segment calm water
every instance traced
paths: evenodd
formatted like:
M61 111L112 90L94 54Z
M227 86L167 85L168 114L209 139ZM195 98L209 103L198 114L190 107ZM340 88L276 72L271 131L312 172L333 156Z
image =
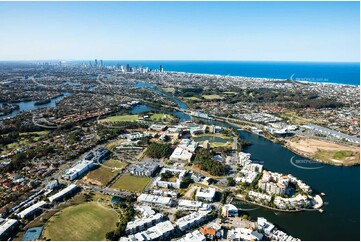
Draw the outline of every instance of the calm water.
M63 97L70 95L70 93L66 92L62 92L63 96L59 96L55 98L51 99L51 102L46 104L39 105L35 105L35 101L18 102L14 104L20 105L19 106L20 108L7 115L0 116L0 120L10 117L14 117L20 113L20 112L25 111L33 110L41 108L45 108L49 107L52 108L56 106L56 102L60 101ZM1 106L4 103L0 103Z
M172 100L173 101L177 104L179 108L184 109L188 109L188 106L183 102L175 98L174 97L167 94L153 87L155 85L151 84L142 82L139 82L134 85L137 87L145 87L149 88L165 97Z
M359 228L360 226L360 192L360 167L340 167L325 165L322 169L306 170L295 167L290 162L291 158L303 160L305 158L296 155L287 149L278 144L269 141L263 138L244 131L239 131L241 138L251 142L253 145L246 147L244 151L252 154L251 158L264 161L264 168L268 170L281 172L286 174L290 173L303 180L312 187L315 192L323 192L327 195L323 199L326 204L324 207L324 213L314 212L305 212L293 214L287 213L277 213L264 209L255 210L248 213L253 217L264 216L272 222L278 225L292 235L298 237L303 240L359 240L360 236Z
M360 85L360 68L359 63L334 63L330 62L326 63L320 62L287 62L253 61L166 61L168 60L160 61L132 61L120 60L118 61L104 61L104 64L112 66L119 64L124 66L128 64L133 67L139 65L153 69L159 69L160 65L162 65L165 71L172 71L194 73L223 75L238 76L287 79L293 75L293 80L316 82L325 82L355 85ZM76 61L73 63L81 63L88 64L90 61Z
M248 212L253 218L264 217L286 232L303 240L359 240L360 236L360 176L360 167L340 167L325 165L320 169L310 170L306 170L295 167L290 163L291 157L294 160L304 160L305 158L298 156L282 146L272 142L262 137L249 133L245 131L239 130L239 134L241 138L253 144L243 150L251 154L251 158L257 160L263 161L265 169L293 175L301 179L311 186L316 193L324 192L327 196L323 197L325 205L323 214L317 211L294 213L276 213L267 209L259 208ZM214 121L204 121L219 125L230 127L236 127L226 123ZM242 208L249 208L249 206L241 205ZM187 117L183 120L190 120L190 116Z

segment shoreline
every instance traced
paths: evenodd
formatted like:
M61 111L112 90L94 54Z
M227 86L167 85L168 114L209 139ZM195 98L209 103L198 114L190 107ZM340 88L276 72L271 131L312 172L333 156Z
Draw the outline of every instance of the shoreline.
M222 77L241 78L257 79L261 79L264 81L285 81L302 84L307 84L326 85L333 85L349 87L360 87L360 84L347 84L343 83L327 82L306 81L293 80L278 78L257 77L230 75L213 74L201 73L183 72L179 71L166 71L163 73L170 73L185 74L198 75L214 77Z
M329 162L320 160L307 155L292 148L287 145L287 142L284 144L277 142L271 138L267 137L268 136L255 134L254 133L246 129L243 129L241 127L240 124L235 123L224 120L222 121L235 126L236 126L244 131L245 131L252 134L260 136L274 143L277 143L281 145L285 148L294 153L304 158L313 160L322 164L329 165L337 166L342 167L349 167L360 166L360 163L353 163L347 164L334 162Z
M221 74L199 73L197 73L184 71L166 70L168 71L164 71L164 73L175 73L186 74L201 75L205 75L217 77L226 77L247 78L252 78L268 80L279 81L286 81L297 82L305 84L311 84L332 85L338 85L345 86L360 87L360 84L339 83L333 82L323 82L309 81L299 80L301 81L295 80L291 81L286 78L276 78L266 77L244 76L239 75ZM78 60L71 60L67 62L78 64L86 64L90 61ZM263 61L234 61L236 62L261 62ZM126 61L134 62L134 60L118 60L121 62L128 62ZM163 62L172 61L170 60L160 60L156 62ZM302 63L302 61L287 61L284 63L294 62L298 62ZM144 62L150 61L148 60L137 60L135 61L142 62L146 61ZM317 63L335 63L333 62L314 62ZM109 64L104 64L107 66L113 66L115 65ZM358 64L360 63L354 62L346 62L349 63L353 63ZM272 62L284 62L282 61L269 61ZM119 61L117 60L107 60L110 61ZM188 62L186 61L182 60L184 61L182 62ZM230 62L228 61L223 61L225 62ZM311 62L307 62L305 63L309 63ZM103 61L106 62L108 61Z
M260 204L250 201L244 199L239 197L240 196L236 196L235 198L242 202L243 202L258 206L271 210L279 212L289 213L304 212L316 211L321 212L318 210L322 207L316 208L306 208L291 210L287 210L276 208L270 207L266 205ZM318 196L320 195L315 195Z
M285 145L281 145L286 148L292 152L302 157L316 161L323 164L343 167L347 167L360 166L360 163L349 163L349 164L334 162L330 162L319 160L321 159L314 158L308 155L304 154L301 152L297 150L292 148L286 143Z

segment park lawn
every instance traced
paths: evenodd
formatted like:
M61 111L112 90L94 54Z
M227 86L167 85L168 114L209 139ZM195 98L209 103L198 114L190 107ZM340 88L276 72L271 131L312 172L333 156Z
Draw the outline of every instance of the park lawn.
M222 147L227 147L232 148L232 143L230 142L225 142L227 143L221 142L210 142L210 144L211 148Z
M109 150L121 145L126 139L119 139L114 141L113 141L109 143L104 146L106 149L110 149Z
M151 180L151 178L145 177L134 176L128 175L123 175L113 184L111 188L113 188L121 190L126 190L132 192L142 192L147 185Z
M119 116L114 116L108 117L104 119L101 119L100 122L120 122L133 121L137 121L138 119L138 115L117 115Z
M195 101L200 101L201 99L197 97L187 97L184 99Z
M162 120L169 121L174 119L172 115L168 114L161 113L157 114L159 113L151 115L150 120L152 121L156 121L154 122Z
M33 132L26 132L20 133L20 136L33 135L43 136L48 134L50 131L37 131Z
M175 88L162 88L165 92L174 93L175 92Z
M45 227L43 234L44 240L49 239L55 241L86 241L105 240L106 233L112 231L116 228L116 223L119 218L117 213L113 210L104 208L93 202L94 203L86 203L66 208L61 211L49 219L49 220Z
M238 93L234 92L222 92L223 94L230 95L236 95Z
M215 95L202 95L203 98L207 100L217 100L222 99L224 98L218 95L214 94Z
M127 164L126 162L122 162L114 159L110 159L110 160L104 162L103 165L105 166L101 166L98 168L89 172L84 179L95 182L101 186L105 185L113 179L120 171L120 170L124 168ZM117 169L112 169L107 167L119 168Z

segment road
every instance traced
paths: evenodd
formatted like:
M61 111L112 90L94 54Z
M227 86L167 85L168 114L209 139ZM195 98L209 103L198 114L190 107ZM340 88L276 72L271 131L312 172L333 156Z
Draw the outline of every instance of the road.
M105 188L101 188L96 186L90 185L80 185L84 190L88 190L96 192L101 192L101 193L110 195L115 196L130 196L134 193L124 191L120 191L115 189Z

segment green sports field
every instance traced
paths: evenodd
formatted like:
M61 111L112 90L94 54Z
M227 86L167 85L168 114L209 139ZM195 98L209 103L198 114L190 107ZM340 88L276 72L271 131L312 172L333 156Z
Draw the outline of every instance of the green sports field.
M142 177L127 175L123 175L113 184L111 188L113 188L121 190L125 190L133 192L142 192L151 179L147 177Z
M93 202L94 203L86 203L74 206L68 207L51 217L45 227L43 234L44 240L51 239L49 240L61 241L68 240L66 241L105 240L105 234L115 229L117 223L119 218L117 213L111 209L107 209Z
M106 185L109 182L121 171L119 170L123 168L128 164L114 159L110 159L103 163L103 165L96 169L91 171L87 174L86 178L93 180L100 183L99 185L102 186ZM113 168L118 168L116 169L111 169Z

